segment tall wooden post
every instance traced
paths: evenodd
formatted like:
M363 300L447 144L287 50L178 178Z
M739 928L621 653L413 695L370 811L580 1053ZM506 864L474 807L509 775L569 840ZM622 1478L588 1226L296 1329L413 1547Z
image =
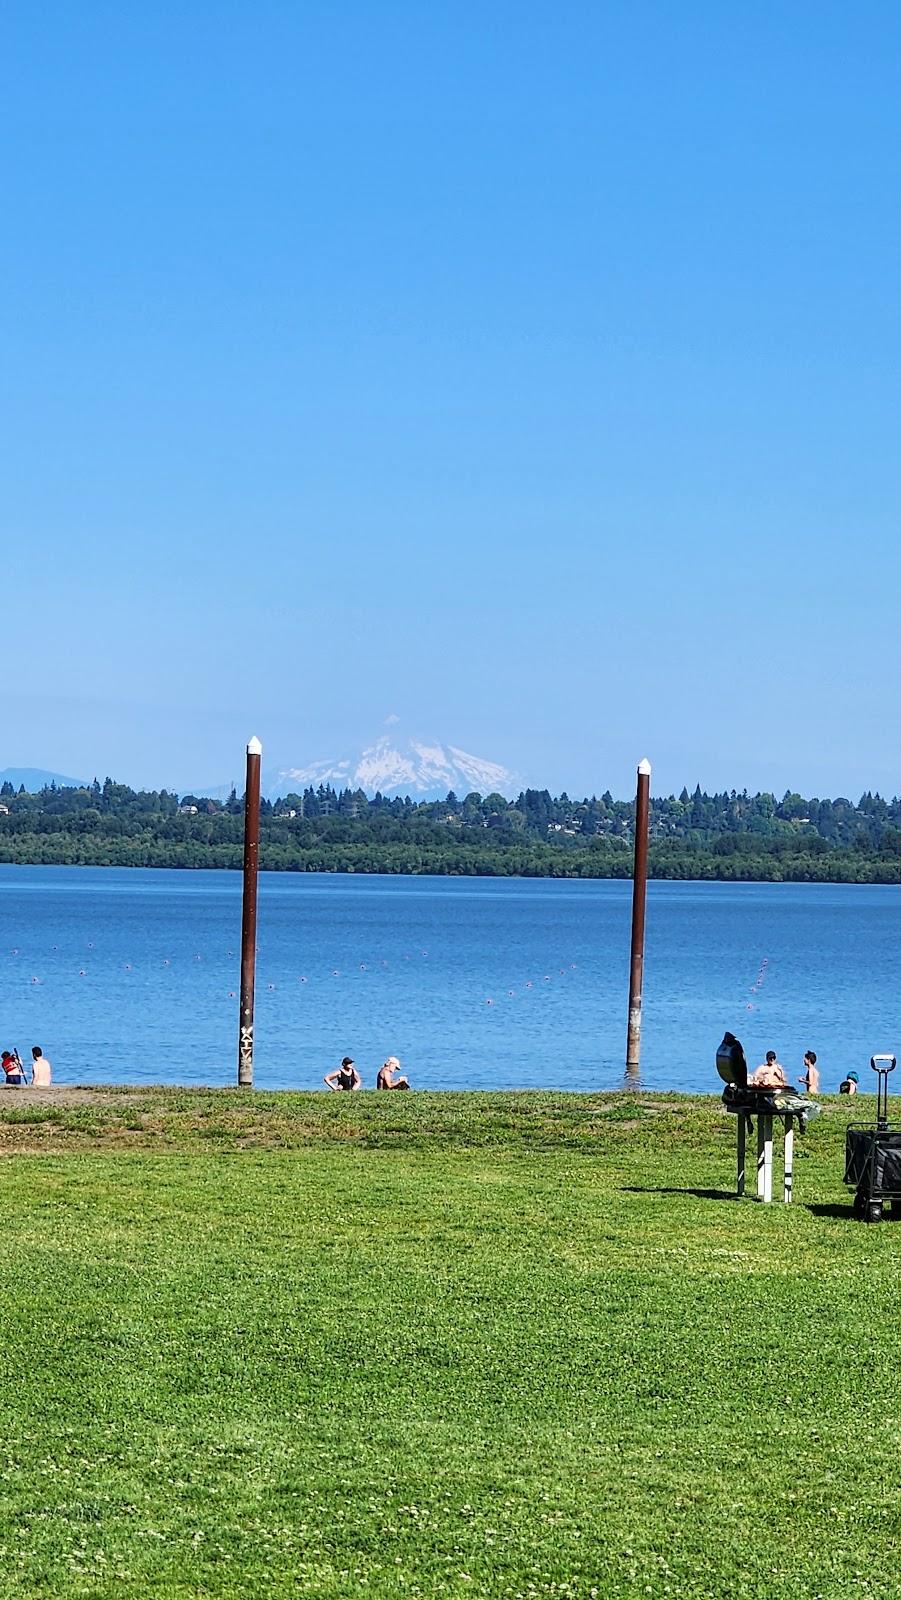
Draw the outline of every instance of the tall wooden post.
M638 1081L640 1064L641 1021L649 826L649 795L651 764L645 759L638 765L635 822L630 978L626 1067L626 1081Z
M244 857L238 1061L238 1087L253 1087L253 1045L258 866L260 818L260 780L262 745L255 736L247 744L245 800Z

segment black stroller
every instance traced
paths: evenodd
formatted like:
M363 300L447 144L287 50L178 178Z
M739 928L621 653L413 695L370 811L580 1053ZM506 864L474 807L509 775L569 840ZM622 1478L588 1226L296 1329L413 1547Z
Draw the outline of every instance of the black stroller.
M877 1102L875 1127L851 1125L847 1128L844 1182L855 1189L854 1216L869 1223L882 1221L884 1201L892 1200L892 1218L901 1217L901 1126L892 1127L888 1120L888 1076L896 1068L896 1056L887 1054L872 1056L870 1065L877 1075Z

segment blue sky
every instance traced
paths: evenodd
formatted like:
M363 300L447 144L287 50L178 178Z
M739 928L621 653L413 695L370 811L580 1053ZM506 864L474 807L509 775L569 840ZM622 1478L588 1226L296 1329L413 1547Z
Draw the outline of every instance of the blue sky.
M0 762L182 786L230 779L250 731L264 739L267 764L297 763L355 748L396 714L402 730L446 739L557 789L630 791L637 758L651 756L657 787L796 787L808 793L898 792L899 379L901 10L887 4L587 4L251 3L13 4L0 17L3 531L5 626Z

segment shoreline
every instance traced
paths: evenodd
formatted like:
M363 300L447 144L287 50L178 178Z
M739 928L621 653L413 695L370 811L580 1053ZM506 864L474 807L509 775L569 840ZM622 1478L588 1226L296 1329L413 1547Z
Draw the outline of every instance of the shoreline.
M370 866L354 863L338 866L298 863L274 863L261 848L259 875L342 878L351 877L361 878L506 881L570 883L609 882L632 884L631 862L615 871L583 870L584 862L575 870L423 870L413 866ZM901 865L894 856L864 859L871 872L860 877L861 859L842 859L849 871L834 877L824 873L780 871L771 873L709 871L697 874L660 870L651 849L647 881L655 883L748 885L901 888ZM176 872L180 874L202 871L241 876L243 866L237 856L227 861L170 860L166 861L13 860L0 854L0 869ZM822 862L823 857L804 858ZM719 858L711 858L717 866Z

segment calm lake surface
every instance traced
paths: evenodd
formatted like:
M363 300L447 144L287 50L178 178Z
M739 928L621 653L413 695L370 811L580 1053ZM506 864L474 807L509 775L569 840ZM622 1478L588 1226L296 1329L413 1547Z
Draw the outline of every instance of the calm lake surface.
M314 1089L345 1053L354 1056L369 1088L386 1054L399 1055L415 1086L448 1089L546 1087L587 1091L621 1085L625 1045L631 888L626 883L267 874L260 879L256 1023L256 1086ZM44 1045L60 1082L186 1082L225 1086L235 1080L241 879L236 872L0 867L2 906L0 1045ZM741 1037L753 1065L772 1047L796 1077L808 1046L820 1054L824 1090L834 1090L848 1067L868 1071L869 1055L901 1046L901 891L889 887L653 883L649 888L641 1082L652 1089L717 1090L712 1053L726 1025Z

